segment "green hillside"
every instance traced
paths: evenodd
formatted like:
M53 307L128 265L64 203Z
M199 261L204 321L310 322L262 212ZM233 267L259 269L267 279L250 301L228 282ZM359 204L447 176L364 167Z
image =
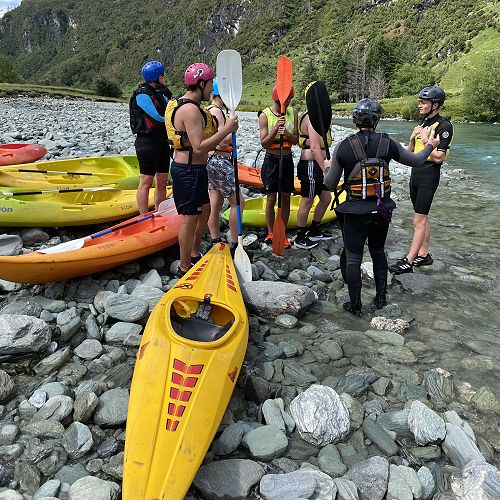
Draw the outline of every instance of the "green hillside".
M28 83L33 84L92 88L99 77L118 83L127 94L140 78L139 69L149 58L165 62L169 84L180 91L183 68L198 59L213 65L217 53L224 48L234 48L242 53L245 81L243 102L253 107L268 101L275 76L276 57L282 53L291 56L294 63L294 82L299 102L305 83L318 78L325 79L334 101L352 101L366 94L376 98L387 98L413 94L420 86L437 82L453 93L460 93L463 81L479 56L494 50L500 45L499 17L500 5L497 1L479 0L427 0L419 4L409 0L289 0L285 2L278 0L179 0L136 2L129 0L113 0L109 2L65 0L24 0L21 5L0 19L0 55L7 56L20 76Z

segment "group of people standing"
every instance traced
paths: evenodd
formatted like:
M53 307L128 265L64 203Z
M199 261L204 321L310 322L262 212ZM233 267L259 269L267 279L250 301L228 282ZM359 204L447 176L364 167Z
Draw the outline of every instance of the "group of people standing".
M331 131L324 139L312 125L307 111L301 115L289 105L295 93L293 87L284 104L283 114L276 86L272 94L273 104L258 113L261 147L266 150L261 175L267 198L266 205L267 243L272 242L279 180L280 156L282 161L281 176L282 218L286 227L290 211L290 196L295 191L292 146L298 144L302 151L296 172L300 182L301 201L298 209L296 246L307 250L332 237L321 231L320 224L334 193L336 201L340 191L346 190L346 200L335 208L342 229L344 249L341 255L341 270L348 287L350 300L343 307L352 314L361 315L361 263L366 240L373 263L376 288L375 307L381 309L386 303L388 269L395 274L413 272L414 267L431 265L433 260L429 251L430 229L428 214L440 177L440 166L447 157L453 134L453 128L448 118L441 117L438 112L445 99L443 89L434 86L421 89L418 105L421 123L413 130L407 150L387 135L375 131L382 114L381 104L371 99L361 99L352 111L356 132L336 145L331 160L326 160L326 151L332 144ZM199 248L207 223L213 243L221 241L219 214L224 198L231 204L230 236L233 252L237 244L237 195L243 208L244 200L235 190L231 136L238 128L238 116L228 116L218 90L217 80L211 68L203 63L191 64L183 74L187 92L175 99L164 84L164 66L156 61L149 61L142 69L143 80L130 100L131 129L137 136L135 143L141 174L137 197L140 212L148 210L148 193L156 176L155 206L164 200L169 166L172 179L174 201L178 212L185 217L179 235L180 260L177 276L182 276L201 256ZM411 167L410 194L414 209L414 236L408 254L389 268L385 253L385 244L392 212L396 205L390 196L391 185L388 165L391 159ZM315 197L318 198L309 228L306 223ZM285 249L293 245L285 238ZM209 107L204 106L203 101L212 101Z

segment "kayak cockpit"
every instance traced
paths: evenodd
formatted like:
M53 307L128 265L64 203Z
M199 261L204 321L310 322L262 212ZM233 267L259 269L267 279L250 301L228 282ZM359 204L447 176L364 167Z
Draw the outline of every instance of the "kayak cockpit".
M225 307L210 303L210 297L206 296L203 301L198 301L191 298L183 300L179 299L173 302L170 311L170 319L173 330L178 335L186 339L198 342L212 342L221 339L231 328L234 323L235 318L233 313Z

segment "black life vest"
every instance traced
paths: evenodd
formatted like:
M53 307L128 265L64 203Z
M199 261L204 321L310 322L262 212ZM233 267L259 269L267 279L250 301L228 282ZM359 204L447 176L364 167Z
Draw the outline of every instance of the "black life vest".
M168 101L172 95L168 87L162 86L155 88L143 82L134 92L129 102L130 126L133 134L149 134L153 132L161 132L165 131L165 124L154 120L137 104L136 97L141 94L147 94L151 99L159 115L164 116Z

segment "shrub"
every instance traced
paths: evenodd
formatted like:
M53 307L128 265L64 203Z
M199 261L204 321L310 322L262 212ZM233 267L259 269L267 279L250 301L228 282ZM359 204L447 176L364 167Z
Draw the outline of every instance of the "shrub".
M391 82L391 97L398 97L417 94L423 86L433 85L435 81L435 76L432 71L428 68L407 63L398 68L395 72Z
M100 77L96 82L95 86L97 94L101 96L108 97L120 98L122 95L122 91L117 83L108 79L104 77Z
M11 61L6 57L0 54L0 82L11 83L18 83L22 81L20 77L15 70L13 65Z

